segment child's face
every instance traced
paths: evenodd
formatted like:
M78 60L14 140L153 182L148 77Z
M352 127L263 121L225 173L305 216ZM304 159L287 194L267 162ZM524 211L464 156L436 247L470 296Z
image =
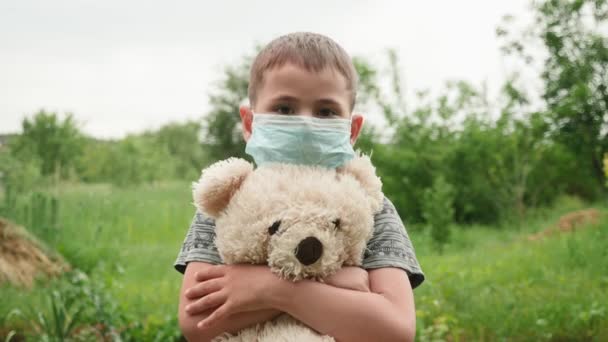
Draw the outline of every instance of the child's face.
M261 85L257 92L257 98L253 109L246 106L241 107L240 112L243 125L243 134L246 142L251 134L251 125L253 112L260 113L272 113L288 115L302 115L320 118L351 118L351 110L350 106L352 94L343 75L332 68L326 68L318 72L309 71L291 63L287 63L282 66L266 71ZM351 143L354 143L360 131L363 121L362 116L356 114L352 116L351 133Z

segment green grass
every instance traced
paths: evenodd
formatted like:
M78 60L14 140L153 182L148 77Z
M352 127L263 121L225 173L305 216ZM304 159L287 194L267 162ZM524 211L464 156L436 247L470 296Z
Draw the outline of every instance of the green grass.
M475 226L454 228L453 239L441 255L435 253L426 232L414 227L408 229L427 279L421 287L415 290L419 340L608 340L608 223L605 219L597 227L536 242L526 241L527 235L551 226L563 213L585 207L580 201L564 198L552 208L532 211L525 221L494 227ZM55 194L59 199L58 228L53 230L30 229L50 246L65 256L70 263L88 274L92 283L99 283L118 306L116 312L127 313L144 326L175 324L178 293L182 277L172 267L194 212L191 202L190 185L186 183L167 183L133 188L119 188L103 185L63 185ZM42 282L31 291L7 286L0 287L0 339L7 327L28 330L26 309L44 305L48 292L64 285ZM8 314L15 309L21 310L22 314Z
M40 232L47 244L57 250L74 266L86 272L93 281L103 283L109 293L119 304L121 310L140 318L142 322L157 322L176 315L178 293L182 277L172 267L194 213L189 183L171 183L123 189L102 185L87 186L83 185L65 186L56 194L59 198L59 226L57 230ZM25 291L9 287L0 288L3 299L0 303L0 317L4 317L14 308L37 305L40 301L39 290Z
M599 224L571 234L564 234L539 241L526 240L528 234L549 227L555 223L560 214L582 207L581 203L566 201L553 210L540 212L516 229L472 227L455 234L455 242L445 254L419 253L419 258L427 277L425 284L415 291L418 323L418 337L423 340L433 337L455 340L502 340L530 341L547 340L570 341L608 340L608 221L604 220ZM427 245L423 236L419 249L424 251ZM417 234L412 233L414 242Z
M58 251L79 267L88 272L98 272L112 283L115 296L131 310L144 317L148 315L175 313L177 309L176 303L181 277L173 268L173 264L185 235L195 210L191 203L190 185L185 183L169 184L132 189L118 189L111 187L101 187L92 191L87 187L77 187L67 190L60 195L61 201L60 221L64 230L58 237L58 241L55 245Z

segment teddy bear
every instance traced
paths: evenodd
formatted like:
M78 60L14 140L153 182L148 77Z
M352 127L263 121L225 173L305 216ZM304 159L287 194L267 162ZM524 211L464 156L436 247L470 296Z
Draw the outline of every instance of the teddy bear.
M215 219L216 231L215 243L219 254L225 264L266 264L277 276L293 281L308 279L320 281L334 273L344 266L360 266L366 245L372 234L374 214L381 209L383 201L382 184L368 156L358 154L344 166L338 169L328 169L323 167L277 163L265 164L257 168L243 159L233 158L217 162L203 170L199 181L193 184L194 203L198 210ZM217 341L334 341L333 337L321 335L285 313L273 320L242 330L235 335L225 334L216 338Z

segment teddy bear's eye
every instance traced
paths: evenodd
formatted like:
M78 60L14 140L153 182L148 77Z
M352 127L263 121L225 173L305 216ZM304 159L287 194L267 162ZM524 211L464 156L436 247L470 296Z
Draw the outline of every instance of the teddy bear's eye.
M270 234L271 235L275 234L278 230L280 226L281 222L280 220L276 221L268 228L269 235Z
M341 227L341 220L338 218L331 222L334 224L335 229L340 229Z

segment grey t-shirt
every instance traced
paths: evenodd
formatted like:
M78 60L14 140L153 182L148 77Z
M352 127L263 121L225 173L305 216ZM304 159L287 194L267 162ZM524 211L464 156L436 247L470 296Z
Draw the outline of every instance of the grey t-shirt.
M402 222L392 202L385 197L382 210L374 216L374 233L367 245L364 255L362 267L366 269L374 269L386 267L394 267L402 269L407 272L412 288L419 286L424 280L424 275L416 258L413 246ZM222 262L214 242L215 238L215 221L198 211L193 219L174 266L177 271L184 273L188 262L196 261L214 264L221 264Z

